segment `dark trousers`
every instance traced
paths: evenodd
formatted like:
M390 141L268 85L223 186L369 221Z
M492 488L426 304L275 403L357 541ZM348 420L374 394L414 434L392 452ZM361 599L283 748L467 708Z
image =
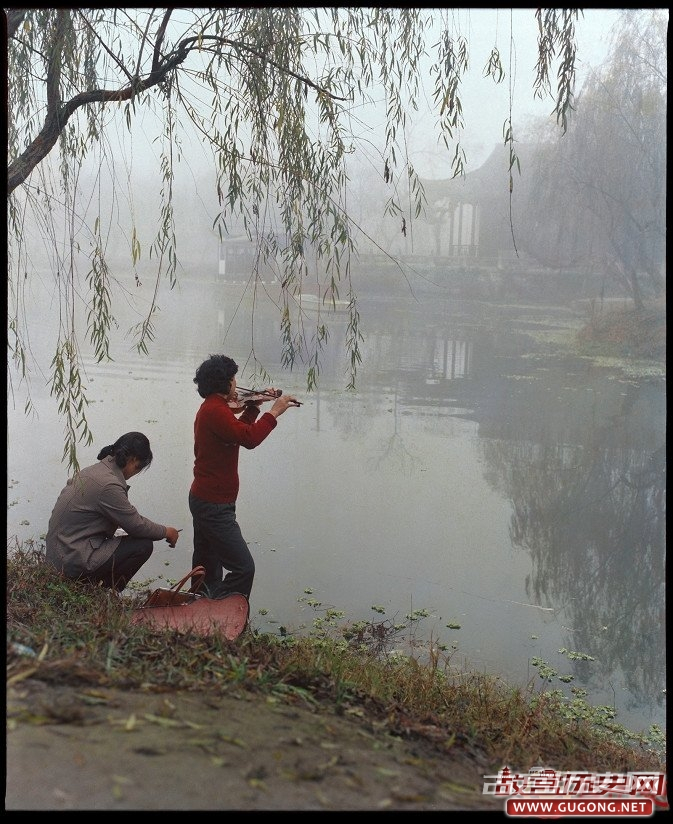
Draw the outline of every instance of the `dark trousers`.
M105 587L114 589L120 592L125 588L127 584L150 557L153 551L153 541L148 538L134 538L127 536L122 536L119 545L109 560L94 571L80 578L95 584L101 584Z
M189 494L189 506L193 517L194 545L192 566L204 566L206 573L204 584L208 595L213 598L220 598L231 593L240 593L249 598L252 587L255 571L255 563L237 522L235 503L223 504L209 503ZM228 570L227 574L223 577L224 570Z

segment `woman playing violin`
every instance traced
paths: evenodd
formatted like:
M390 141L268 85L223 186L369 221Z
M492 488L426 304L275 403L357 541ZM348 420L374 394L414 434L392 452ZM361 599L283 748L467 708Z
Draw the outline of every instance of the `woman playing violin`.
M238 398L236 378L238 367L234 360L224 355L212 355L198 367L194 380L199 395L204 399L197 412L194 424L194 475L189 495L189 505L193 520L194 537L193 566L201 565L206 569L205 585L207 593L211 598L220 598L234 592L250 597L255 571L254 560L236 520L236 502L239 490L238 460L240 447L253 449L262 443L277 425L277 420L289 407L301 405L293 396L283 394L272 388L247 400ZM263 401L273 400L271 408L260 415ZM238 404L243 400L242 409Z

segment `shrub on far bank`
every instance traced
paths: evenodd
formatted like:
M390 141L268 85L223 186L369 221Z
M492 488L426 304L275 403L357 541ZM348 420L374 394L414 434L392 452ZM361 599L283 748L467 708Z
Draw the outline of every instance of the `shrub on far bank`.
M656 360L665 360L666 350L666 312L665 301L647 304L640 311L632 306L621 305L617 307L597 301L592 301L589 307L589 315L587 323L578 333L578 341L589 354L598 354Z

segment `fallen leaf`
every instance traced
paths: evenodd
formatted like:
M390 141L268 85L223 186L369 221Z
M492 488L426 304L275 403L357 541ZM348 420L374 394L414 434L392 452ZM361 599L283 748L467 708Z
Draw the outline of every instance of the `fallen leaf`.
M32 676L37 670L37 668L29 668L31 669L24 670L14 675L7 679L7 685L10 686L28 678Z
M398 771L381 767L378 767L376 770L377 773L383 776L389 777L393 777L398 775Z
M100 691L92 690L88 690L80 694L81 699L87 704L91 705L110 704L110 697Z
M227 743L246 749L249 747L244 741L239 738L233 737L221 732L217 732L218 739L219 739Z
M150 714L144 714L143 717L148 721L164 727L177 728L188 727L194 729L202 729L203 725L195 724L197 723Z

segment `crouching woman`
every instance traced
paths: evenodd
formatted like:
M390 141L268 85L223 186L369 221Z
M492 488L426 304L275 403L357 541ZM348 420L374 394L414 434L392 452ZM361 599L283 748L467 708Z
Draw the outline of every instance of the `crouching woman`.
M46 559L69 579L85 581L121 592L153 553L153 542L164 539L174 548L179 536L176 528L156 523L141 515L129 501L127 480L148 467L153 457L148 438L141 432L130 432L121 436L114 444L104 447L98 455L98 463L80 470L69 480L59 496L50 517L46 541ZM115 535L121 528L127 535Z

